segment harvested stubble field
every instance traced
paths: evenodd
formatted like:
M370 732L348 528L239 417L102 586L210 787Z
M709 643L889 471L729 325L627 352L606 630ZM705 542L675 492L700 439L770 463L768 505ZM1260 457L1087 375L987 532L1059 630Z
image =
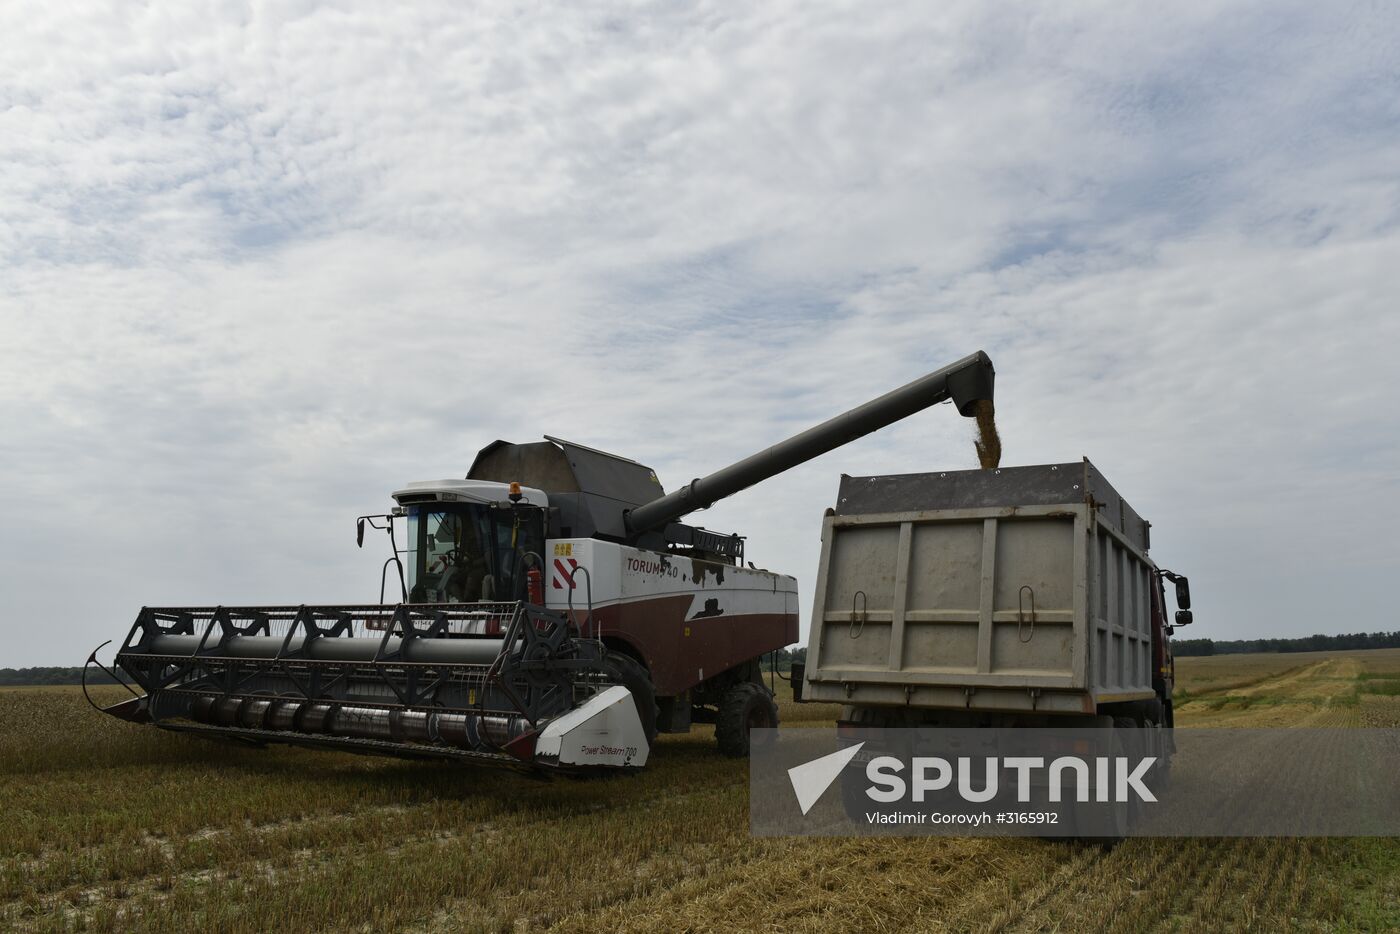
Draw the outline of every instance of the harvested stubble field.
M74 688L0 690L0 767L7 793L0 839L0 928L20 930L405 931L1047 930L1384 930L1400 928L1400 840L1128 840L1115 848L1028 839L750 839L747 833L747 766L717 756L708 730L663 739L652 766L641 776L594 782L541 782L506 774L289 749L240 750L133 727L92 713ZM1180 659L1179 725L1400 725L1400 651ZM783 704L784 722L829 727L836 708Z

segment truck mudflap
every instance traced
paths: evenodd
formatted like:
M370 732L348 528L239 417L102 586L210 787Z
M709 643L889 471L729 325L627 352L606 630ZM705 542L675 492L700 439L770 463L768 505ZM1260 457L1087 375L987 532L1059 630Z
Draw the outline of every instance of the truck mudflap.
M100 710L112 716L177 732L256 745L275 743L417 759L432 758L524 768L570 771L642 767L650 751L631 693L620 685L608 652L595 640L578 638L563 616L535 605L517 602L471 604L265 607L143 608L116 656L116 665L144 694L122 681L133 697Z

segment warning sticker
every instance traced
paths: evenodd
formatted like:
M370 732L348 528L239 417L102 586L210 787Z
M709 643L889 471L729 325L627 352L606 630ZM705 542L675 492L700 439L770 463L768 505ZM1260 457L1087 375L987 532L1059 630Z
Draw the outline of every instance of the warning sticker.
M574 578L574 572L580 567L575 559L570 558L566 561L556 557L553 563L552 584L553 589L574 589L576 585Z

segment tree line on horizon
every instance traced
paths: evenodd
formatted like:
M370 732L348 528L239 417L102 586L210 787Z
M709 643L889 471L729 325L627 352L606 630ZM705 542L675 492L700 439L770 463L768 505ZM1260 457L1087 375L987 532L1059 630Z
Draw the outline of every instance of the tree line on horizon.
M1209 638L1172 640L1172 651L1175 656L1203 656L1241 654L1360 650L1388 648L1400 648L1400 631L1392 632L1359 633L1330 635L1320 634L1296 638L1269 638L1245 640L1214 640Z
M83 667L45 666L47 667L7 668L0 668L0 686L29 685L77 685L82 683ZM88 672L87 684L115 684L112 678L99 668L94 667Z
M1400 648L1400 631L1330 635L1321 634L1296 638L1270 638L1246 640L1176 639L1172 641L1173 654L1181 657L1244 654L1358 650L1388 648ZM0 668L0 686L78 685L82 682L82 667L43 666L22 668ZM779 649L774 654L778 672L788 672L793 662L805 662L806 648L800 647L793 649ZM94 666L88 674L88 684L109 684L114 683L106 673ZM770 668L770 656L763 658L764 671Z

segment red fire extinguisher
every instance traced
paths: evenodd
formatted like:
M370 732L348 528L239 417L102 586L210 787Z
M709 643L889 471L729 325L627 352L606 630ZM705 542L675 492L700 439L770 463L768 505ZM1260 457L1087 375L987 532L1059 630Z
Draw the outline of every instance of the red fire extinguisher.
M538 567L532 566L526 571L528 601L533 604L544 605L544 595L542 574Z

